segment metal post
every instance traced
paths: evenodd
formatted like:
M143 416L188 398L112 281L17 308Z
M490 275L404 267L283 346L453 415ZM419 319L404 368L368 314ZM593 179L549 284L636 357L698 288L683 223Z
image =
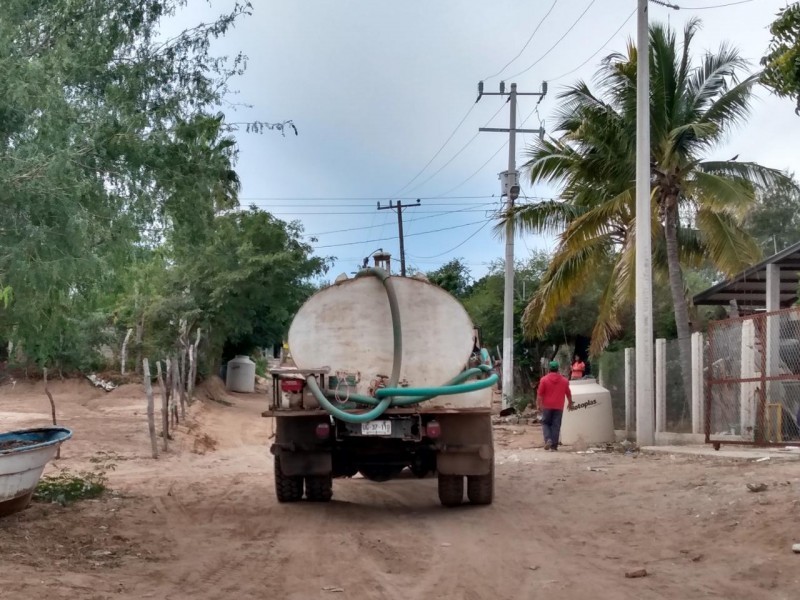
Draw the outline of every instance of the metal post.
M624 371L625 383L624 387L625 409L625 426L626 438L630 438L634 429L634 418L635 414L633 398L635 393L634 384L634 373L633 360L634 348L626 348L624 351Z
M402 201L398 199L397 208L398 227L399 235L399 247L400 251L401 273L402 278L406 276L406 265L405 261L404 238L403 230L402 209Z
M517 99L518 95L529 96L539 96L541 101L547 93L547 84L543 82L541 92L518 92L516 83L511 83L509 92L505 92L505 83L501 82L499 92L484 92L482 81L479 85L478 101L484 96L509 96L510 124L509 129L483 127L478 130L484 132L507 132L509 136L508 170L505 174L504 194L507 200L506 206L507 211L505 258L503 349L502 358L503 369L502 378L502 406L504 410L510 407L514 391L514 358L513 354L514 320L514 229L510 211L514 205L514 201L519 191L515 157L516 153L516 134L520 132L525 133L536 133L542 137L544 133L542 126L535 130L529 129L517 129L516 117L517 113Z
M648 0L638 0L637 41L637 107L636 160L636 259L635 263L636 291L635 329L636 337L636 420L637 442L641 447L654 444L653 340L651 246L650 130L649 79L649 47Z
M691 390L692 394L692 432L695 434L700 434L705 432L706 428L704 384L704 359L703 355L704 345L704 336L702 332L697 332L692 335L691 341L692 359L692 369L693 373Z
M656 339L655 344L655 362L656 374L655 379L656 401L656 432L661 433L666 432L666 419L667 415L666 408L666 372L667 368L666 359L666 339Z
M514 231L513 222L510 217L514 204L513 195L509 192L507 196L507 213L509 217L506 224L504 302L503 341L502 405L504 409L510 407L514 392L514 287ZM508 173L509 178L515 173L517 96L517 85L512 82L509 98L510 128L509 135Z
M406 277L406 272L405 255L403 226L402 215L403 209L422 205L419 198L415 204L407 205L402 205L402 200L398 200L396 205L393 201L390 201L388 206L382 206L379 201L377 205L378 210L396 210L398 218L398 228L401 270L401 276Z

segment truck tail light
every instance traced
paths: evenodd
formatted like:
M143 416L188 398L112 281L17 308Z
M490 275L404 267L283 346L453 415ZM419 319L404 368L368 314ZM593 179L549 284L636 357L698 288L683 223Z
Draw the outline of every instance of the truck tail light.
M304 382L303 380L291 379L285 379L281 381L281 388L283 392L292 393L298 393L303 390Z
M427 423L426 428L426 434L428 438L434 439L438 439L441 435L441 427L438 421L432 420Z
M315 434L318 439L323 440L328 439L330 435L330 424L326 423L321 423L316 426Z

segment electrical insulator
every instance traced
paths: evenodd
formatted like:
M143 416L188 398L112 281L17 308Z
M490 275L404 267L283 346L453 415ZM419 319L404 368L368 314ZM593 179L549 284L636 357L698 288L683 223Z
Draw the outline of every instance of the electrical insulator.
M500 83L500 92L501 94L505 93L505 83L506 82L502 81Z

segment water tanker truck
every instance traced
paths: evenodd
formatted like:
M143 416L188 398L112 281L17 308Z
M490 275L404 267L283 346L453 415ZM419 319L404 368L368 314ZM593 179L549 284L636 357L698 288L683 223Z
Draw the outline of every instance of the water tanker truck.
M273 369L273 394L270 409L263 414L275 418L275 436L271 451L274 456L275 490L279 502L330 501L333 493L332 479L360 476L378 482L394 478L407 468L419 478L436 472L439 498L443 506L460 505L466 497L472 504L491 504L494 485L494 455L491 421L492 389L497 382L487 352L480 348L473 325L464 307L451 294L422 278L392 276L380 268L364 268L353 278L340 277L336 283L316 293L300 308L289 329L288 342L293 365Z

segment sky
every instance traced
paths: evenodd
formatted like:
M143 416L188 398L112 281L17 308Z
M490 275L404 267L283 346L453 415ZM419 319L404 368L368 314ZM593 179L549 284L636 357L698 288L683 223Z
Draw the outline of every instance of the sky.
M240 153L237 169L243 184L240 203L266 209L283 220L300 220L318 255L336 257L326 280L355 270L364 258L380 248L399 258L396 211L376 209L392 200L416 205L403 211L407 265L428 272L455 258L462 258L476 278L484 274L491 262L504 256L504 242L493 233L495 211L501 206L498 174L508 168L507 133L478 133L479 126L508 127L509 107L498 97L485 97L476 104L478 80L485 80L485 91L497 91L500 81L517 83L519 92L537 92L547 80L548 94L537 108L537 96L520 97L518 119L530 128L546 127L558 104L558 90L580 79L590 81L604 55L623 50L635 34L635 0L402 0L253 0L254 11L225 38L214 43L215 53L232 55L242 51L248 58L247 73L233 81L238 108L226 110L229 121L294 122L300 133L236 133ZM756 69L770 42L768 27L786 0L675 0L681 11L650 4L650 22L667 22L680 29L689 18L700 17L703 26L693 45L696 56L730 42ZM761 87L749 121L731 134L712 157L756 161L766 166L800 172L799 125L792 101L777 99ZM189 0L189 7L167 24L167 31L206 21L232 6L229 0ZM516 239L516 258L523 259L533 251L554 249L555 239L529 235ZM557 196L558 189L530 185L522 175L522 195L529 201ZM528 135L517 135L517 162L523 162Z

